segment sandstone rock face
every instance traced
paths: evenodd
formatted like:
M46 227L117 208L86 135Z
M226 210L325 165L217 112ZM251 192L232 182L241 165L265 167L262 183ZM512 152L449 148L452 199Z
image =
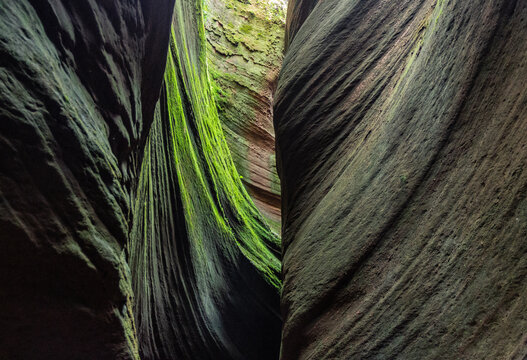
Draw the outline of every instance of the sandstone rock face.
M302 21L288 18L288 23L301 23L286 36L290 41L279 80L275 108L278 166L282 184L283 234L283 275L282 312L285 319L281 359L524 359L527 355L527 115L527 2L500 0L401 1L325 0L318 3Z
M220 119L236 165L243 182L256 204L276 232L280 232L280 183L276 172L272 105L274 92L283 54L284 22L284 10L280 5L265 1L209 0L206 4L206 33L208 44L207 48L211 74L216 85L216 98Z
M279 238L267 227L240 180L222 132L207 70L201 1L178 1L172 30L173 0L59 1L8 0L0 2L0 281L0 359L98 359L269 359L278 356L281 321L278 312L280 278ZM162 84L171 32L169 63Z
M285 42L284 46L286 50L296 34L304 22L318 2L318 0L290 0L288 3L285 34Z
M159 92L165 61L171 15L172 1L49 1L9 0L0 2L0 199L0 269L2 288L0 295L0 359L137 359L137 345L131 313L132 296L124 250L129 230L132 191L139 149L147 134Z
M259 360L276 359L279 355L281 320L279 312L280 263L279 258L279 239L268 227L241 182L224 135L214 100L206 56L205 27L199 12L199 2L186 0L176 3L168 58L162 95L145 149L134 213L134 224L129 247L136 307L137 329L142 359Z

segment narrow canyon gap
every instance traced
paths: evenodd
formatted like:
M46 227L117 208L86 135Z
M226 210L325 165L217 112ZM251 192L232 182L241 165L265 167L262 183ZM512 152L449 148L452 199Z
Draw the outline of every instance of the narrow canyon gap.
M401 0L291 0L288 8L286 52L275 98L275 122L278 168L282 185L283 257L283 286L281 303L284 320L281 359L525 359L527 355L527 1Z
M137 313L137 327L143 359L267 359L278 358L281 327L279 308L280 268L278 236L268 226L247 192L232 158L219 116L216 101L221 99L226 106L235 99L222 99L221 84L214 84L209 70L206 25L201 1L176 2L163 89L144 154L134 212L136 216L129 246ZM250 116L235 111L233 116L243 117L238 121L252 121ZM245 77L233 71L229 73L232 80L243 81Z
M47 360L146 360L455 359L527 359L527 49L527 3L522 0L290 0L285 23L278 3L252 0L6 0L0 1L0 359Z

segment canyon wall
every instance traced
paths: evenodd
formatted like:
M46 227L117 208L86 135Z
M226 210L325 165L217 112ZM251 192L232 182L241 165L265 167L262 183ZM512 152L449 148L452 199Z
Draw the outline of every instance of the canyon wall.
M236 166L244 184L258 207L276 232L280 233L280 185L276 170L272 105L274 92L283 54L285 4L254 0L245 2L237 0L210 0L205 2L207 49L211 75L214 79L219 116Z
M138 359L138 349L132 313L133 297L130 285L130 273L124 249L128 237L137 162L152 119L164 69L171 16L172 0L92 2L8 0L0 2L0 177L0 272L2 287L0 294L0 359Z
M266 359L278 356L280 331L278 238L265 223L244 187L228 150L218 116L206 58L202 2L190 0L177 1L172 24L174 1L59 1L8 0L0 3L0 223L0 282L0 358L11 359ZM168 65L163 79L169 44Z
M208 72L206 34L199 0L176 2L164 86L144 153L137 198L134 209L134 226L129 246L137 313L137 326L142 359L217 359L234 360L278 358L280 338L279 290L280 284L279 238L270 230L242 183L226 141L214 99L215 86Z
M286 52L275 98L275 124L278 166L282 187L283 243L283 287L281 304L284 323L281 359L524 359L527 355L527 112L527 2L510 0L424 0L420 1L356 0L326 0L318 2L290 1Z

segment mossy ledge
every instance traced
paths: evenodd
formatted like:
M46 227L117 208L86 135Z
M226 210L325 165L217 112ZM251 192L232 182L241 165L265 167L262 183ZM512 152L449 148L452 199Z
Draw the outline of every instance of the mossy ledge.
M218 106L218 114L235 164L250 195L275 232L280 233L281 204L280 199L280 185L275 166L275 148L272 105L274 91L283 55L283 42L285 27L285 5L271 0L252 0L248 1L230 0L205 0L205 33L207 41L207 56L209 63L209 71L215 83L215 99Z

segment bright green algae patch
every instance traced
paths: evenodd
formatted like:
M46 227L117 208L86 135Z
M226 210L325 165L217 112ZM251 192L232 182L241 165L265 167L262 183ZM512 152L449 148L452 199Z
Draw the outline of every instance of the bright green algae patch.
M234 163L221 126L215 101L215 87L209 74L206 54L205 35L202 7L198 4L196 10L198 14L197 29L189 28L185 22L174 21L165 75L165 83L160 104L157 109L153 127L147 143L142 165L136 205L139 220L135 222L134 237L142 237L146 243L164 235L156 224L160 219L176 227L175 221L165 218L179 210L184 212L185 228L194 275L202 284L201 288L208 288L205 283L213 281L219 265L215 263L214 253L218 248L234 262L239 251L255 266L269 284L278 290L280 286L279 238L268 226L244 187ZM134 253L137 262L147 261L151 246L144 243L139 252ZM178 205L168 199L163 199L165 193L173 192L177 188ZM167 202L165 213L160 214L159 201ZM184 16L183 10L176 5L176 18ZM199 38L199 47L188 41L189 38ZM172 174L177 180L169 179ZM175 234L178 230L168 229Z
M165 74L165 82L143 158L134 212L134 226L129 247L137 313L142 315L138 320L138 337L141 341L142 353L155 359L161 359L180 354L184 357L214 358L220 355L235 358L234 354L253 357L247 338L257 339L268 331L268 326L276 327L276 349L279 343L280 325L278 306L280 282L279 238L270 230L242 184L224 136L214 100L213 89L207 66L202 10L199 5L195 9L198 15L195 24L191 22L184 6L177 4ZM237 328L246 333L245 339L239 338Z
M280 187L274 161L274 133L272 115L273 94L283 56L283 42L285 22L285 5L273 0L205 0L205 32L207 39L207 53L210 74L215 85L215 99L221 124L236 167L243 177L242 181L262 213L275 232L280 233Z
M280 286L279 274L280 262L272 248L279 247L279 238L269 229L241 182L240 176L235 167L219 120L206 61L204 47L200 49L200 59L192 59L184 37L179 40L184 46L178 45L177 34L173 28L165 76L165 87L167 111L170 129L169 134L172 147L174 164L184 209L187 228L198 261L207 261L203 241L210 235L212 228L223 236L226 248L230 244L235 244L243 253L265 276L268 281L276 287ZM140 192L152 186L150 170L152 139L149 139L143 163ZM184 104L191 109L189 120L181 96L182 91L191 104ZM151 204L145 201L143 210L147 213L151 212ZM204 29L202 25L199 30L199 37L204 41ZM161 122L161 115L157 113L155 123ZM185 73L177 73L183 69Z
M277 288L280 287L280 261L276 254L280 244L280 238L270 230L241 182L241 177L235 166L219 120L215 97L216 91L221 91L213 82L209 74L206 55L205 32L201 5L197 4L199 17L197 35L200 40L200 46L197 52L190 51L195 44L188 43L186 33L193 30L185 29L185 24L181 22L173 24L165 76L165 86L162 96L164 101L157 107L152 133L168 125L167 132L171 155L161 159L153 157L152 150L155 135L151 134L147 144L141 172L141 179L138 193L144 196L138 196L145 222L152 214L155 198L150 198L149 188L157 185L152 177L152 161L173 162L162 165L167 173L173 167L177 180L186 221L186 229L193 248L195 259L200 262L208 262L205 241L212 240L232 252L231 245L235 245L264 275L268 282ZM144 223L145 232L151 225ZM209 239L213 234L222 238ZM163 120L168 120L169 124L160 124ZM181 10L176 6L176 12Z
M185 358L220 358L256 358L259 347L250 345L270 333L277 339L265 340L278 353L281 323L279 313L280 266L280 240L264 220L242 183L223 132L215 100L215 91L219 91L209 75L202 4L193 0L176 2L163 88L150 134L145 145L134 210L134 225L129 246L136 304L138 335L143 353L154 359L170 358L180 354Z
M190 99L193 111L195 131L197 130L197 137L193 137L182 107L175 61L182 63L181 54L178 50L176 41L172 41L172 52L169 56L165 78L169 119L179 184L190 237L196 245L196 254L198 259L207 261L203 246L203 239L207 237L211 226L223 235L223 241L236 245L243 253L266 277L274 286L279 287L279 260L273 253L266 242L271 242L277 247L279 240L265 225L242 184L231 157L218 117L212 94L209 77L206 71L199 73L188 57L184 61L189 63L189 87L183 82L184 90ZM197 226L197 217L205 215L209 218L204 226ZM189 56L184 51L182 56Z
M279 247L279 240L267 227L240 180L240 176L235 167L221 127L213 95L210 77L208 73L204 46L200 50L200 57L198 62L190 57L186 47L178 47L177 34L173 31L165 78L168 115L177 174L190 238L195 245L197 259L207 261L203 243L213 227L221 235L226 247L233 243L263 273L268 281L276 287L280 287L279 272L281 263L270 247ZM192 109L192 119L186 118L180 94L181 90L185 93ZM204 42L204 29L202 21L199 30L200 39ZM199 216L207 216L207 222L200 225ZM178 74L178 69L187 69L184 74ZM185 80L178 82L178 75Z

